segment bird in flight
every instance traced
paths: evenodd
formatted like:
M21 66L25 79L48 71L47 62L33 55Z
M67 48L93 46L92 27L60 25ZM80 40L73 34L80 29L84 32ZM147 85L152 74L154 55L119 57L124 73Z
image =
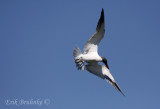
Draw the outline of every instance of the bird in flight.
M107 61L108 60L104 57L99 56L98 51L98 46L101 40L103 39L105 31L105 26L104 15L104 11L102 7L101 15L97 25L96 31L86 43L84 47L84 52L83 54L78 46L75 48L73 52L74 60L79 71L80 70L84 70L84 69L93 74L101 78L106 80L119 91L124 95L123 93L117 84L110 72L109 67ZM100 62L102 62L106 65L101 65L97 63ZM87 65L84 64L86 63Z

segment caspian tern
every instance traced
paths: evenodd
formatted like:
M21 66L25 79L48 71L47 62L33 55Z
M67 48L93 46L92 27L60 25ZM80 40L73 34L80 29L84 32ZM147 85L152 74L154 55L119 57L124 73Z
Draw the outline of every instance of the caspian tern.
M80 47L76 47L74 50L73 55L75 58L75 62L79 64L77 64L78 69L82 69L83 67L83 63L86 62L93 62L91 61L103 62L109 70L109 67L107 63L107 59L103 57L99 56L98 51L98 46L100 42L104 36L105 31L104 16L104 12L102 7L101 16L97 25L96 31L87 42L84 47L84 51L83 55L80 49L78 48Z
M104 15L104 11L102 7L101 16L98 22L98 24L96 30L96 31L87 42L84 47L84 53L82 53L78 46L74 49L73 54L73 55L75 58L75 62L78 69L86 70L99 77L106 80L112 85L119 91L124 95L123 93L115 81L112 75L111 75L107 61L108 60L104 57L99 56L98 51L98 46L100 42L104 36L105 30ZM98 62L102 62L106 65L99 65ZM84 65L85 61L87 64L88 65Z

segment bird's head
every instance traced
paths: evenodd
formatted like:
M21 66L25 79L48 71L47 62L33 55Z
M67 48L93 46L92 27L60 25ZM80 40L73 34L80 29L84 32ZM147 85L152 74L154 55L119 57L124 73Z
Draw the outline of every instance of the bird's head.
M108 62L107 64L107 59L104 57L100 57L102 58L102 62L105 64L108 69L109 69Z

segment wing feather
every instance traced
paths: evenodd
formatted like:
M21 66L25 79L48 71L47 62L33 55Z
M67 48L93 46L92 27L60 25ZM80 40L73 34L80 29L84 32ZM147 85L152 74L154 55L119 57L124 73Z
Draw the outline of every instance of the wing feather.
M102 72L102 68L101 65L97 64L99 63L95 61L96 62L91 62L89 63L85 66L87 71L103 79L104 79Z
M104 14L104 12L102 8L101 16L98 22L97 26L96 31L86 43L84 47L84 53L86 54L90 52L97 52L98 50L98 46L103 37L104 37L105 29Z

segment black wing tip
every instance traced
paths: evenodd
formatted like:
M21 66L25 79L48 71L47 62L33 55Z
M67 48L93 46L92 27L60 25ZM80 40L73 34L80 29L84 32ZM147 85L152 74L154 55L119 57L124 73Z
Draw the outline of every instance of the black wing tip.
M100 19L103 24L104 21L104 11L102 7L101 18Z
M100 20L101 19L103 23L104 21L104 9L102 8Z
M100 19L99 18L98 24L96 29L98 32L104 22L104 9L102 8Z
M101 16L103 14L104 16L104 9L102 7Z
M117 84L116 82L113 82L114 85L119 92L124 96L125 96L123 92L122 92L120 88Z
M125 96L123 92L122 92L120 88L116 82L111 80L108 76L105 75L105 79L109 81L112 85L113 87L114 85L114 88L118 90L123 96Z

